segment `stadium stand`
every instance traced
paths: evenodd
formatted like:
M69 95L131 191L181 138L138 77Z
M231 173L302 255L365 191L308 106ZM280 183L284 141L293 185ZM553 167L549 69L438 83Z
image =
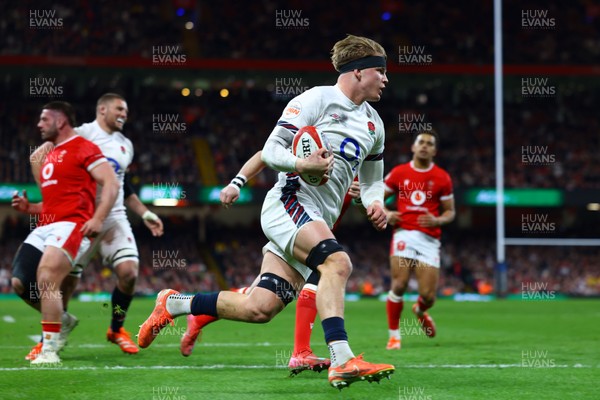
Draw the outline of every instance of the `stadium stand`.
M194 138L203 138L210 145L218 182L225 183L237 172L240 166L262 146L285 103L274 102L268 91L251 90L247 96L231 96L222 107L211 107L212 97L198 97L194 106L158 107L154 98L145 95L128 101L131 113L125 132L135 144L136 157L131 168L135 183L156 182L178 182L182 184L202 184L192 144ZM600 103L599 92L566 87L558 89L569 93L555 105L546 101L531 102L523 109L521 100L506 104L506 159L506 188L537 188L600 189L600 167L594 157L600 145L591 139L600 127L594 116L594 105ZM425 105L416 104L417 93L412 91L403 96L384 99L378 107L384 121L398 121L401 115L411 118L422 118L440 133L441 140L437 163L445 167L453 178L455 187L489 187L495 184L494 175L488 172L494 169L494 130L490 88L475 84L459 86L448 83L426 92L430 101ZM39 145L36 125L36 115L41 104L28 102L18 103L5 101L0 109L0 182L30 182L31 173L23 150ZM408 160L410 153L410 132L400 131L399 124L387 124L386 163L388 167ZM153 131L152 115L177 115L187 122L185 133L159 133ZM544 145L548 154L556 157L553 163L523 163L523 147ZM77 105L79 122L93 121L96 95L70 100ZM258 184L266 187L272 182L273 174L259 177ZM576 130L578 135L569 135Z
M231 96L221 100L215 87L206 88L202 96L183 99L171 84L178 72L154 67L139 73L142 60L151 59L154 46L175 45L191 59L278 60L323 60L330 44L347 33L333 21L339 16L336 2L287 2L287 8L298 10L314 29L300 30L277 29L275 4L267 0L241 3L185 2L190 7L179 13L174 2L75 2L57 1L52 4L63 24L60 30L29 29L29 11L40 7L38 1L21 1L16 9L9 3L0 4L0 54L5 74L0 86L7 95L0 99L0 182L32 182L27 156L40 143L35 125L40 106L48 99L29 96L27 90L30 80L43 72L55 77L64 86L65 98L77 107L79 123L94 120L95 99L106 91L121 91L129 101L130 115L124 132L134 142L136 157L130 169L134 184L169 182L197 186L205 184L194 143L202 139L210 148L216 181L225 185L249 157L262 146L287 100L276 94L275 75L258 82L235 70L222 79L231 83ZM597 74L589 74L600 54L600 6L585 0L573 1L564 15L559 0L510 3L505 5L505 63L544 66L557 95L550 98L524 98L520 73L511 73L505 84L505 182L507 188L563 188L568 191L600 189L600 176L597 107L600 103ZM490 75L469 76L439 73L428 75L390 75L392 83L377 108L387 125L386 168L409 160L410 133L399 128L399 117L422 116L441 134L441 144L436 161L451 174L456 190L494 186L494 125L492 80ZM475 30L471 21L492 19L491 2L461 9L439 2L399 2L380 0L379 7L365 8L349 3L344 18L366 21L362 33L383 43L395 63L400 46L423 45L436 64L473 68L493 62L491 25L478 24ZM198 248L203 245L194 234L198 221L171 218L167 222L167 236L159 241L149 237L143 227L134 227L140 243L141 269L138 287L141 294L166 286L188 291L217 289L217 281ZM552 290L575 295L600 295L600 254L596 248L552 247L507 248L511 292L518 293L523 281L548 281ZM485 292L493 280L495 244L491 233L477 234L460 227L451 227L444 238L440 292ZM236 229L235 239L226 228L211 226L207 241L229 287L247 286L256 274L264 241L259 229ZM348 291L377 295L388 287L387 236L346 237L355 266ZM0 246L0 293L9 293L10 262L18 244L29 233L29 220L10 216L4 220ZM523 8L546 8L549 18L562 17L554 30L520 29ZM88 57L128 63L134 66L116 72L99 67L71 67L58 71L56 57L64 57L72 65ZM111 287L107 272L97 261L85 274L79 291L104 291ZM184 133L155 132L152 119L158 114L178 115L185 124ZM555 159L552 163L523 163L523 148L540 145ZM335 76L332 71L311 76L295 71L280 73L287 76L330 84ZM268 188L276 175L268 170L252 183L256 187ZM209 80L218 70L195 70L198 80ZM592 224L566 234L596 235ZM34 66L21 69L15 61L40 57ZM576 69L583 75L555 74L557 67ZM155 264L157 259L173 259L180 264L168 267ZM391 24L383 18L385 11L403 15ZM200 28L188 32L183 26L188 19ZM151 21L161 20L163 29L157 31ZM109 29L100 21L114 20ZM240 36L260 39L239 41ZM218 29L225 20L229 29Z
M198 231L198 220L175 217L165 218L165 228L170 233L163 239L151 238L144 226L134 223L134 233L139 240L140 258L140 272L137 287L139 295L155 293L155 287L173 287L183 292L212 291L219 289L215 279L198 252L201 244L196 236L188 233ZM521 294L523 282L543 282L548 284L548 290L576 296L600 296L600 272L597 262L600 256L600 250L596 248L540 247L509 247L507 251L507 261L509 265L509 293ZM461 235L447 235L443 238L442 267L439 288L439 295L459 293L486 293L484 287L493 282L495 260L494 256L495 246L493 237L484 238L473 235L465 237ZM258 226L227 229L217 226L210 226L209 244L229 287L236 288L250 285L254 279L262 259L262 246L267 242ZM371 233L365 224L361 228L351 229L338 235L342 244L348 249L355 268L348 284L348 292L374 296L387 292L389 285L388 249L390 232ZM12 257L21 241L15 237L25 235L28 230L28 221L22 218L10 218L4 221L3 232L11 232L0 243L0 293L10 293L10 272ZM111 290L114 285L112 273L96 259L84 272L78 292L105 292ZM409 287L416 291L416 282L411 282Z
M200 58L259 58L319 59L330 50L327 46L347 33L342 25L335 22L338 17L340 4L336 2L309 3L298 0L286 2L286 10L300 10L300 15L292 14L291 18L306 19L305 27L319 27L319 29L281 29L276 21L278 8L274 2L267 0L239 3L223 3L188 1L179 11L173 2L166 1L149 3L139 0L124 3L114 0L99 2L70 2L63 0L52 3L62 21L61 30L29 30L29 10L42 8L38 1L21 1L16 9L9 2L1 5L0 52L5 55L12 54L83 56L131 56L150 57L154 45L181 43L189 56ZM489 43L493 42L492 26L474 22L492 19L492 3L473 2L473 7L464 4L459 10L452 5L433 1L415 2L400 2L381 0L377 6L366 8L358 2L344 2L344 18L364 22L361 27L365 36L372 37L387 48L395 48L398 44L425 45L437 63L454 64L492 64L493 52ZM594 64L600 52L600 7L592 1L580 0L570 2L566 12L560 0L544 1L530 0L526 2L507 2L504 8L506 42L511 44L505 62L511 64ZM523 29L523 10L546 9L546 18L555 18L553 29ZM184 29L184 21L190 21L200 28L191 33ZM399 16L393 22L385 19L385 12ZM259 40L239 41L240 37L263 38ZM108 29L102 22L107 19L114 21ZM154 21L161 21L161 30L154 29ZM228 30L220 29L226 21Z

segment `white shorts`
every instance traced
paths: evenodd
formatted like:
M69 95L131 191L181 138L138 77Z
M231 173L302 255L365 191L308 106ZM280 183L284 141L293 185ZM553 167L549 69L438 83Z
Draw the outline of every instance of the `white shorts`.
M62 249L67 256L72 266L75 259L84 253L90 247L90 240L82 234L80 230L83 225L68 221L60 221L39 227L33 230L23 242L33 246L43 253L47 246L52 246Z
M121 219L105 221L103 229L99 235L93 239L91 245L87 251L76 259L74 271L70 275L80 277L83 269L88 265L95 255L99 252L102 260L103 265L109 265L114 267L125 261L139 261L139 255L135 239L129 221L125 218Z
M295 269L303 276L305 280L311 275L312 270L295 259L292 255L296 237L301 227L306 223L312 221L324 221L318 208L313 205L310 199L305 197L300 199L293 195L282 195L280 190L271 190L265 198L261 213L261 225L264 233L270 241L263 247L263 255L267 250L278 256Z
M398 256L404 258L416 260L420 261L436 268L440 268L440 250L441 244L439 240L429 235L417 230L409 230L397 229L394 233L391 243L390 256Z

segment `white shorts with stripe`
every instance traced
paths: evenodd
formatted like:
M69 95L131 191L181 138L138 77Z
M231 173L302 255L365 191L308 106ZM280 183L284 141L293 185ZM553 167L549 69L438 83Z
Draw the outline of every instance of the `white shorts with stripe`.
M278 256L295 269L307 280L312 272L312 270L292 257L295 240L299 230L305 223L312 221L324 221L319 210L308 197L299 195L295 192L286 193L285 188L274 188L266 195L261 212L261 225L264 233L270 241L263 247L263 255L267 250Z
M61 221L35 228L27 237L24 242L33 246L43 253L47 246L53 246L61 249L67 256L72 266L75 259L84 253L90 247L90 240L82 234L80 230L83 225L68 221Z
M420 261L436 268L440 268L440 250L441 244L439 240L429 235L417 230L409 230L397 229L394 233L391 243L390 256L398 256L404 258L416 260Z
M99 251L102 263L114 267L125 261L139 261L139 255L135 239L129 222L126 217L117 219L108 219L104 222L103 229L99 235L94 238L89 249L76 260L75 270L70 275L80 277L83 270Z

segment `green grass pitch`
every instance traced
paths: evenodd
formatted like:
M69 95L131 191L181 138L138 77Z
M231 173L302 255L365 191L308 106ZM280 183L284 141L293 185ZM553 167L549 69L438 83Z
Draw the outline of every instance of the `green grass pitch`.
M431 311L439 330L435 339L425 338L416 325L408 303L402 316L403 346L401 351L386 351L387 329L384 303L370 299L346 303L346 324L352 348L357 354L363 352L367 361L393 363L397 368L391 379L376 383L358 382L340 392L328 385L326 373L304 372L290 379L286 367L293 345L294 303L267 325L258 325L221 321L206 328L201 342L189 359L179 354L179 339L185 328L185 319L177 319L175 326L166 328L151 347L134 356L125 355L114 345L106 342L105 335L109 320L109 307L99 303L73 302L69 309L81 320L61 355L63 361L60 367L43 369L30 366L24 357L34 343L30 337L40 331L39 315L18 300L0 300L0 399L177 399L181 400L204 399L364 399L427 400L462 399L600 399L596 388L600 371L600 300L532 301L495 301L487 303L462 303L440 300ZM131 307L125 327L135 335L138 326L149 314L153 306L152 299L136 299ZM327 355L321 327L317 322L313 335L313 348L318 355Z

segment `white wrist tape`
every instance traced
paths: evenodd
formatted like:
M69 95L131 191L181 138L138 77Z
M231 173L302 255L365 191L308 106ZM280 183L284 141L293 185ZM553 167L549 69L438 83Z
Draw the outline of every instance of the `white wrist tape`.
M146 210L142 216L142 219L148 221L158 221L159 219L159 218L156 214L149 210Z
M242 174L238 174L235 178L233 178L229 185L232 185L238 188L238 190L242 188L247 182L247 178L243 175Z

